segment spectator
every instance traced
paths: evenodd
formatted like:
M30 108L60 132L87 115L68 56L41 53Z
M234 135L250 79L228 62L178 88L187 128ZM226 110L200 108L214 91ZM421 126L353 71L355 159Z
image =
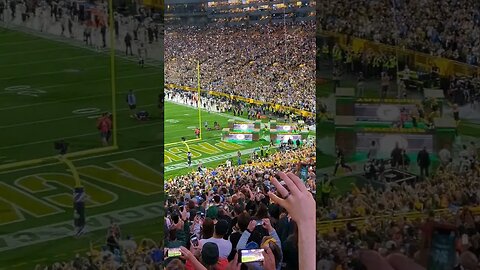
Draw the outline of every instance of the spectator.
M422 179L424 176L429 177L429 171L430 161L430 157L426 147L422 147L424 148L418 153L417 159L417 163L420 168L420 172Z

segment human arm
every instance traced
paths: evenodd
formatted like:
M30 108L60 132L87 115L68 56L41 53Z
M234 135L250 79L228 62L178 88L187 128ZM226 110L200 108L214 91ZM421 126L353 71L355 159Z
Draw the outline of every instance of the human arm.
M273 201L286 209L298 226L299 238L298 237L299 259L299 269L315 269L316 263L315 258L316 246L315 237L311 237L316 234L316 229L315 214L316 204L312 194L308 191L300 178L292 173L279 173L280 178L285 182L289 190L289 191L279 183L277 179L272 178L272 182L283 197L281 198L269 191L269 196Z
M180 250L182 254L182 258L183 258L191 262L196 270L207 270L194 255L191 251L186 248L182 246L181 245Z
M256 225L256 221L255 220L251 220L247 228L242 234L237 244L236 249L238 250L243 249L246 247L248 239L250 238L251 233L255 228Z

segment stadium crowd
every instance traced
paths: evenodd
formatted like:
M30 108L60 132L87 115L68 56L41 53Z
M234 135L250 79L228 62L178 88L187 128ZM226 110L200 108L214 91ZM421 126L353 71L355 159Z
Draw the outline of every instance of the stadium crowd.
M322 199L324 207L318 209L317 215L320 220L327 220L384 215L395 213L402 213L435 209L445 209L449 207L459 207L476 205L480 203L480 193L478 192L480 185L480 170L476 145L472 141L468 146L464 145L455 158L446 147L440 150L438 154L440 162L435 174L431 175L426 174L424 181L419 181L395 183L386 181L381 170L377 171L379 181L383 182L383 188L374 189L370 184L360 187L353 185L351 191L336 198L331 198L330 193L334 191L331 187L335 186L333 181L326 174L321 181ZM397 160L397 166L404 170L408 171L412 168L412 164L399 165Z
M317 233L317 270L352 269L365 269L370 270L377 269L388 270L399 269L403 270L412 269L418 270L423 269L440 269L427 267L436 255L445 266L449 264L452 266L444 269L463 270L478 270L480 251L480 217L477 212L464 208L455 213L449 212L444 214L431 212L427 214L407 217L403 216L375 218L358 221L351 221L341 225L332 226L325 231ZM452 245L447 247L446 256L440 257L433 249L439 246L432 242L434 228L440 224L450 227L454 234ZM453 253L452 259L448 255L449 251Z
M127 270L131 269L140 270L160 270L164 259L163 249L161 247L161 242L153 240L149 238L145 238L139 241L130 235L123 235L118 224L112 221L110 226L107 231L105 241L99 248L95 248L91 242L89 251L84 254L76 254L74 259L67 261L56 262L50 265L36 265L35 270Z
M317 7L317 18L319 26L322 30L341 33L352 36L392 45L396 45L406 48L467 63L473 65L480 65L480 2L472 0L412 1L405 0L387 1L373 1L365 0L343 1L321 1Z
M305 236L313 239L312 235L303 235L306 223L315 221L314 215L306 217L304 213L314 214L315 175L314 171L315 145L303 146L287 149L249 161L243 165L232 167L231 162L213 169L207 169L199 165L198 170L189 174L175 177L166 181L165 188L167 195L167 216L165 220L165 248L182 247L181 251L186 260L185 269L204 269L197 266L200 260L207 269L245 269L237 265L237 250L243 249L266 248L264 265L257 263L247 263L248 269L311 269L302 261L307 253L313 258L314 250L305 251ZM283 186L288 187L291 193L287 198L296 194L304 198L304 204L290 205L278 200L276 194L281 197ZM302 180L296 176L299 166L308 166L308 174ZM183 269L185 268L168 268L172 265L184 265L177 259L166 259L167 269ZM191 240L198 239L198 244Z
M281 24L253 25L234 27L226 27L214 24L203 26L168 26L165 31L165 80L167 84L197 87L197 60L200 64L201 82L202 89L216 91L262 101L266 101L309 111L314 111L315 104L315 22L301 22L285 25Z
M95 2L61 1L34 1L0 0L0 22L29 28L33 30L82 41L87 45L99 50L109 46L109 39L108 2L102 1ZM140 7L133 12L124 10L114 13L114 24L113 29L116 39L116 48L132 55L138 55L148 49L152 57L158 58L159 43L163 34L163 26L154 10ZM114 6L117 11L121 9Z
M98 250L91 245L90 250L84 254L77 254L73 260L58 262L49 265L37 265L34 270L125 270L129 269L142 270L171 269L243 269L237 262L237 249L264 248L264 263L247 263L248 269L314 269L314 249L315 221L314 210L316 206L313 197L315 193L315 156L313 141L307 145L285 149L270 155L259 156L240 166L231 166L231 162L213 169L206 169L200 165L198 171L168 180L165 184L165 190L167 194L164 239L157 241L147 238L138 241L131 236L122 233L119 226L112 221L107 231L105 243ZM304 181L296 176L298 166L308 166L308 174ZM168 248L180 248L182 257L168 258ZM198 239L197 245L193 246L192 235ZM281 181L276 180L275 174Z
M317 268L322 270L343 269L425 269L431 258L430 249L432 245L432 224L447 224L455 234L455 242L450 245L457 252L451 269L477 269L480 255L480 217L476 208L480 203L480 168L478 162L478 150L473 141L468 145L463 145L455 158L446 147L438 152L439 166L435 174L422 180L397 183L383 182L383 188L374 188L369 185L358 187L354 184L350 191L335 198L328 193L335 191L335 186L328 176L323 178L319 183L320 197L324 207L317 208L317 218L322 220L322 228L317 237ZM412 165L402 169L408 170ZM384 268L378 268L381 264Z
M418 88L423 88L438 87L443 90L445 95L452 104L456 104L462 106L468 104L474 105L480 102L480 77L476 74L469 75L461 74L453 74L449 77L443 77L438 74L438 70L434 66L429 70L412 70L405 62L399 61L394 54L378 52L368 49L363 50L356 52L347 48L343 48L336 44L329 46L328 42L324 41L321 47L317 47L317 56L319 60L328 63L333 62L334 64L331 79L336 83L335 86L344 85L343 78L349 76L353 76L357 78L357 95L363 96L366 82L370 82L376 79L380 79L384 72L392 82L399 78L395 91L392 92L396 97L405 98L411 93L418 92ZM392 84L389 88L394 88Z
M315 125L315 121L313 117L299 115L289 109L276 108L272 105L266 104L261 105L228 98L226 97L210 95L205 92L201 94L201 102L200 106L208 111L224 113L231 113L235 116L241 116L251 120L256 119L260 119L264 117L273 117L283 119L287 122L290 121L303 120L308 125ZM196 107L198 106L197 95L195 92L191 92L179 89L166 89L165 92L166 100L172 102L183 104L190 106Z

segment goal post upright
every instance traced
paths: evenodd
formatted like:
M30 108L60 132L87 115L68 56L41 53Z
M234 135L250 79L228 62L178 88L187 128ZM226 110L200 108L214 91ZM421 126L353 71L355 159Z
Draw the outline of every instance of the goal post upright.
M118 147L117 134L117 117L116 94L116 85L115 62L115 40L114 23L113 0L108 0L108 20L110 35L110 72L112 103L112 132L113 130L112 137L113 147Z
M200 140L202 139L203 135L202 125L201 108L201 96L200 71L200 64L198 60L197 61L197 86L198 96L197 100L198 112L199 124L200 136Z

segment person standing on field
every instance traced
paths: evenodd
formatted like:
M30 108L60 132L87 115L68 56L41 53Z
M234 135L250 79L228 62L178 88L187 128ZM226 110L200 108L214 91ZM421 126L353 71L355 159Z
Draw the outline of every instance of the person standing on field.
M97 127L100 131L101 138L103 147L104 146L108 146L111 135L112 125L112 121L108 113L103 113L101 117L99 118L97 123Z

